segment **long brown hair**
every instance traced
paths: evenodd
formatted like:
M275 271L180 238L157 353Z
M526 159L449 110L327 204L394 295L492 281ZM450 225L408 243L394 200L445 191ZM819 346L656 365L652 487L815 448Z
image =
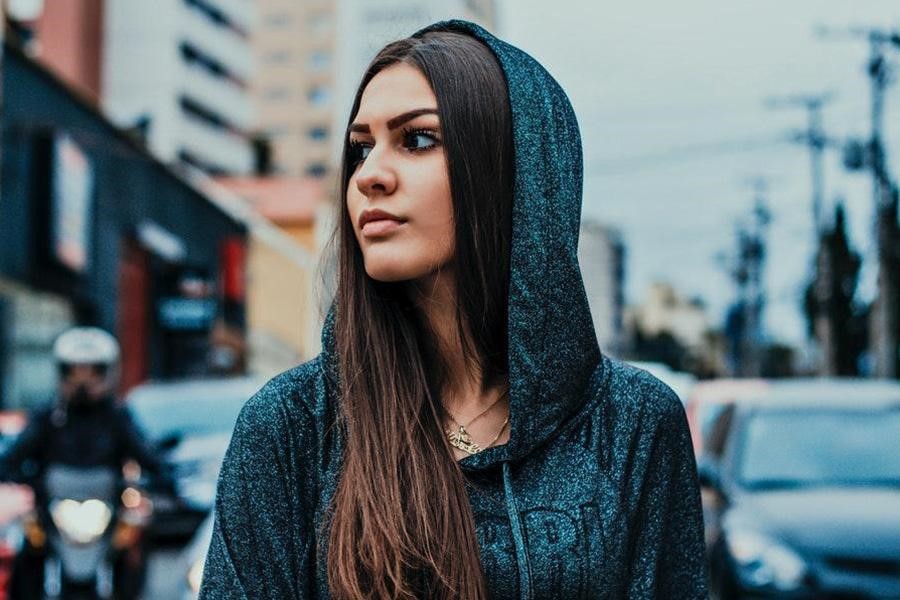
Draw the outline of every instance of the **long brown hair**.
M337 239L339 246L335 336L340 385L339 421L346 438L342 469L329 520L327 567L330 593L340 599L429 597L477 600L487 597L466 480L445 438L440 397L446 371L427 324L415 308L405 283L381 283L368 277L346 208L347 189L352 172L346 138L341 177L342 200ZM483 43L468 35L447 31L435 31L389 44L373 60L359 85L348 126L357 115L363 90L375 75L387 67L400 62L419 68L436 94L454 210L457 319L467 365L482 372L486 388L507 379L507 313L513 179L512 123L505 77L495 56Z

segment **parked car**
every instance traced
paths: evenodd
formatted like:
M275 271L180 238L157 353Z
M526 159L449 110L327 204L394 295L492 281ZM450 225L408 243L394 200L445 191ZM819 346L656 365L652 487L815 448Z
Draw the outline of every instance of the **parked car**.
M150 529L151 536L157 538L189 538L212 507L218 473L238 415L245 402L263 385L264 380L248 377L240 378L208 379L146 384L137 387L128 395L127 400L136 421L153 443L165 453L166 460L172 466L182 502L158 492L151 496L155 517Z
M703 452L703 441L709 431L710 427L716 420L724 408L742 399L759 397L767 392L770 384L764 379L753 379L749 378L735 379L722 378L697 382L691 389L686 402L686 413L696 456L700 456Z
M822 379L772 383L764 394L727 405L711 426L699 464L701 484L712 491L713 505L705 507L712 597L724 600L747 598L900 598L900 383L890 382Z

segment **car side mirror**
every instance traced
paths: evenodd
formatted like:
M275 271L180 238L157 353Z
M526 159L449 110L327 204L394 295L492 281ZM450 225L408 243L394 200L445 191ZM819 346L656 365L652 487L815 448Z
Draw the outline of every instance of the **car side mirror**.
M698 462L697 467L700 486L706 488L710 488L717 491L721 491L721 477L720 470L717 463L706 457L701 457Z
M170 451L176 447L181 441L181 435L177 433L170 433L159 440L156 445L158 451L165 453Z

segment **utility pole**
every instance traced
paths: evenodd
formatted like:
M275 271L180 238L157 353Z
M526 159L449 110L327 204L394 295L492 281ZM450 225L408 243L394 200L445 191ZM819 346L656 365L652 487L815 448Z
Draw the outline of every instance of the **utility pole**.
M765 337L762 318L765 301L764 265L766 256L767 230L771 217L768 206L768 181L760 176L750 180L753 191L753 206L752 219L748 222L739 222L737 229L737 248L734 254L720 254L718 258L734 281L737 299L729 314L726 329L731 337L730 368L734 376L757 377L762 374Z
M813 95L794 95L768 99L766 105L770 108L783 108L799 106L805 108L807 113L807 127L805 131L799 131L792 135L793 140L808 147L810 156L811 176L813 238L816 250L814 261L812 288L815 308L813 320L814 344L818 344L819 372L823 375L834 375L837 371L837 349L835 345L837 338L837 330L842 324L834 323L828 310L832 287L830 283L834 275L830 271L831 262L828 256L828 250L823 243L826 226L824 214L824 178L823 157L826 146L832 143L828 138L823 127L822 110L824 105L832 100L832 95L827 93Z
M849 144L845 156L845 164L851 169L869 167L873 181L872 189L876 220L875 229L877 244L878 270L878 297L872 308L871 327L872 350L875 358L875 375L884 378L897 378L900 359L900 346L897 341L900 330L900 262L900 235L897 223L897 187L891 178L886 159L886 150L883 139L884 103L885 92L890 82L890 67L885 56L886 46L900 47L900 33L872 28L854 28L841 32L820 28L819 37L850 37L867 39L870 49L867 71L870 81L871 105L871 132L869 140L863 144Z
M747 345L747 375L759 377L762 373L762 359L764 340L763 321L762 317L765 300L764 265L766 254L766 234L771 217L768 207L768 183L762 176L751 180L754 195L753 218L749 228L740 239L740 259L747 267L746 310L747 336L745 341Z
M873 314L874 320L872 330L875 334L876 374L886 378L897 378L898 346L898 310L897 251L897 191L889 173L886 160L886 150L883 142L884 100L885 91L891 75L882 49L888 41L900 46L897 34L886 34L875 31L869 31L870 55L868 70L871 82L872 114L870 150L873 179L873 192L876 209L876 234L878 245L879 274L878 279L879 295Z
M796 131L792 136L792 140L808 147L810 152L812 203L812 221L815 241L819 238L824 228L824 179L823 156L825 147L831 142L824 131L822 115L823 107L834 98L829 92L815 95L806 95L802 94L769 98L766 102L767 107L775 109L799 106L807 110L807 130Z

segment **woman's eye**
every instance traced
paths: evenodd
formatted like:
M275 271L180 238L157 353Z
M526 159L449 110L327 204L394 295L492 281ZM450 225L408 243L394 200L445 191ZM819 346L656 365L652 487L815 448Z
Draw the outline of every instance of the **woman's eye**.
M437 145L437 140L433 134L423 131L408 131L404 137L404 145L408 150L416 151L427 150Z
M363 161L367 157L371 150L371 146L363 143L351 141L350 144L350 160L351 164L355 165Z

